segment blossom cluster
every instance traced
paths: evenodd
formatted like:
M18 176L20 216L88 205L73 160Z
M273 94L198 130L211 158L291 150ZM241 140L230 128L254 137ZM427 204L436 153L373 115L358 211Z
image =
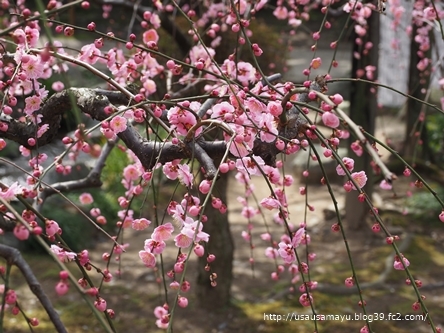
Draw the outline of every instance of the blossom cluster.
M10 134L12 124L24 124L35 129L18 150L28 160L25 181L0 184L0 197L5 203L24 198L34 202L17 216L2 204L0 211L5 220L12 223L14 236L22 242L32 237L43 237L49 244L49 251L61 264L76 263L84 276L74 282L68 270L61 270L55 290L58 295L66 295L72 283L94 299L94 307L111 319L114 315L100 286L96 287L86 274L94 268L102 282L110 282L120 271L110 272L111 258L120 261L129 244L123 242L123 234L130 231L144 235L143 244L130 244L137 246L139 264L158 273L161 259L169 248L178 253L162 279L169 279L168 288L176 294L175 301L179 307L188 307L187 293L192 285L183 274L191 257L205 258L211 286L217 286L217 274L211 273L211 265L217 265L217 255L209 253L207 244L217 236L206 232L205 225L212 218L204 213L208 204L221 214L227 214L227 204L213 188L220 175L232 171L235 181L246 190L238 200L242 207L240 215L248 221L241 235L254 248L254 219L271 211L277 230L285 229L277 237L275 230L261 234L261 240L268 244L264 255L277 264L270 278L276 282L288 271L292 287L299 282L299 302L308 308L314 301L311 291L317 288L317 281L308 280L311 262L317 255L304 250L304 259L298 255L312 242L306 222L293 224L287 189L295 184L293 177L285 172L282 160L276 161L276 154L292 155L311 148L313 142L319 142L322 148L317 153L336 162L336 173L343 178L343 191L355 193L360 201L368 200L363 190L369 178L363 170L355 170L355 158L365 154L366 140L359 138L350 144L350 156L338 156L339 148L351 135L344 114L339 112L344 99L341 94L326 95L326 87L320 87L317 80L306 80L303 85L265 78L256 62L239 58L235 52L219 63L214 60L224 32L236 36L238 46L247 47L255 60L265 52L258 43L251 43L250 17L266 6L268 1L235 0L228 5L222 2L205 2L206 9L199 18L187 4L181 7L153 0L153 9L138 16L142 32L138 35L131 32L125 40L110 32L98 31L96 23L91 21L85 27L49 22L55 37L51 42L44 42L41 33L43 27L39 20L27 20L32 14L22 1L17 1L18 12L11 8L12 17L6 21L13 53L5 53L0 63L0 88L3 94L0 111L0 134ZM118 207L117 215L109 217L98 204L98 197L86 191L77 196L80 209L109 240L111 249L101 255L106 268L91 260L88 250L73 251L63 241L63 223L42 216L38 208L45 202L44 190L52 188L45 183L47 171L52 168L61 176L69 176L80 156L96 162L94 172L106 165L107 152L104 142L124 152L126 162L118 176L120 183L114 199ZM64 152L50 160L48 154L40 151L39 143L53 128L44 109L53 92L65 92L65 83L57 80L48 88L44 81L79 66L103 79L105 89L93 89L103 93L99 102L108 101L106 107L101 104L84 117L95 118L92 126L80 123L75 131L63 137ZM181 12L190 25L188 33L193 42L183 60L162 53L161 14ZM444 17L443 13L430 4L417 1L413 12L415 28L414 40L419 46L417 69L425 75L431 64L429 57L431 22ZM359 52L354 53L355 59L367 55L374 46L368 39L368 23L376 8L375 4L351 0L340 7L352 18ZM294 29L310 18L309 9L317 7L325 14L332 3L328 0L312 3L306 0L296 2L278 0L272 14ZM175 180L182 190L168 200L162 218L155 203L149 202L153 209L136 209L134 202L153 193L153 186L158 188ZM172 313L168 303L153 309L157 326L165 329L170 326ZM72 37L80 29L92 36L78 51L57 40ZM262 177L270 190L265 197L252 199L255 190L253 177ZM404 11L397 0L388 0L394 19L393 28L399 28ZM376 66L368 65L356 71L356 77L376 81ZM6 304L15 315L18 311L14 289L2 290ZM302 73L308 76L323 65L323 59L314 55ZM159 147L150 162L143 161L140 151L154 143ZM411 263L402 255L395 255L393 268L404 271ZM183 97L180 92L202 84L202 95ZM209 158L215 164L216 174L208 177L202 163ZM226 151L211 155L202 146L221 145ZM62 2L50 0L47 11L62 9ZM357 276L345 278L345 285L352 288L357 282ZM161 154L166 146L175 148L171 158ZM384 178L379 187L388 190L392 188L390 180ZM113 6L103 5L103 17L109 17ZM312 34L315 50L322 31ZM379 221L371 227L375 233L385 227ZM386 244L392 244L400 237L387 235ZM339 222L332 225L333 232L342 230ZM309 115L319 114L319 123L313 122ZM106 224L112 229L111 235L100 228ZM0 138L0 151L9 143ZM307 187L301 186L298 193L307 195ZM81 5L85 11L91 5L85 0ZM73 182L57 184L62 190ZM204 33L210 39L207 46L202 38ZM324 26L328 30L332 24L325 19ZM306 210L315 210L307 201ZM331 42L331 48L337 48L337 42ZM315 161L319 158L314 153L310 158ZM303 177L309 176L309 170L304 170ZM407 167L403 174L411 175ZM444 212L438 217L444 222ZM39 324L33 318L31 324Z

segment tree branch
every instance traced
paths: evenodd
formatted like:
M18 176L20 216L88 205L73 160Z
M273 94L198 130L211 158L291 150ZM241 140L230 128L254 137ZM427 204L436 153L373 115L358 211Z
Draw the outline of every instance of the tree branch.
M0 256L6 259L6 261L10 264L17 266L25 278L27 283L31 290L38 299L44 308L54 326L59 333L68 333L60 318L57 312L54 308L50 300L43 290L41 286L30 267L21 255L20 251L12 247L0 243Z
M184 143L174 144L170 142L159 142L149 141L141 136L137 130L132 124L128 124L126 130L116 134L126 145L138 157L145 169L152 169L157 162L162 164L176 159L191 158L197 158L204 168L208 178L213 178L216 169L212 160L221 156L227 148L225 141L208 142L202 139L185 144ZM116 92L111 92L100 89L78 88L69 88L53 95L47 100L39 111L43 115L41 124L50 124L48 131L41 137L37 139L37 146L41 147L49 143L57 134L60 124L62 113L72 108L71 99L75 101L80 111L99 121L103 121L110 116L103 109L111 104L110 100L121 103L124 99L122 95ZM9 129L5 132L0 132L0 136L17 142L29 149L36 148L28 144L28 138L34 137L37 129L35 124L28 122L21 122L9 117ZM283 139L290 140L297 137L303 122L295 112L288 112L288 120L286 126L279 128L279 134ZM268 143L256 139L254 144L253 153L262 157L267 164L274 165L276 156L279 152L276 148L274 142ZM92 176L88 176L85 182L91 184ZM205 105L210 105L214 100ZM72 188L73 184L67 184Z

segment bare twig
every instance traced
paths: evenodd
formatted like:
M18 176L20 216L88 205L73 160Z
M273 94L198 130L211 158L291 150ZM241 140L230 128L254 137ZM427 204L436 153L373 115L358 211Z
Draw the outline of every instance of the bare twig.
M385 179L390 182L398 178L397 176L389 170L385 164L381 159L377 152L371 145L364 135L361 128L355 123L351 119L345 112L334 104L325 94L315 91L318 97L326 103L334 107L334 109L337 113L345 122L348 126L358 138L365 147L367 151L370 155L374 161L379 167Z

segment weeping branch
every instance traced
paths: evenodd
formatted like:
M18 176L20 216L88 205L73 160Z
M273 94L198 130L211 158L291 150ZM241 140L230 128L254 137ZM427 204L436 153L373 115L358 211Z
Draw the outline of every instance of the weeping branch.
M57 312L54 308L50 300L43 290L40 284L34 274L31 268L21 255L20 251L12 247L0 243L0 256L4 258L11 265L15 265L21 272L26 280L27 283L31 290L38 299L40 303L44 308L58 333L68 333L62 322Z

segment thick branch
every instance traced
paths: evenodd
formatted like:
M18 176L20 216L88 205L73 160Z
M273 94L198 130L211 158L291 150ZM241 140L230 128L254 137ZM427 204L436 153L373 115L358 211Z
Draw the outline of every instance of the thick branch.
M147 170L152 169L157 162L162 164L176 159L197 158L205 170L208 178L213 178L216 171L214 160L221 157L227 149L226 141L219 141L209 142L202 139L185 143L174 144L170 142L163 142L149 141L141 136L139 132L132 124L128 124L125 131L118 133L118 137L124 142L129 149L133 151ZM37 146L41 147L50 142L57 134L60 124L62 113L73 108L71 100L75 101L77 106L81 112L87 114L96 120L101 121L108 119L109 115L104 111L105 107L111 105L111 101L120 104L124 101L123 93L111 92L100 89L78 88L69 88L53 95L45 102L39 112L43 115L41 124L50 124L48 131L41 137L37 139ZM35 148L28 145L28 139L34 137L37 129L35 124L30 122L24 123L11 118L6 122L10 122L7 132L0 132L0 136L13 140L30 149ZM279 136L286 141L297 137L304 124L298 113L290 109L287 113L287 124L279 127ZM267 164L274 165L279 150L276 149L274 142L268 143L256 139L253 150L254 154L262 157ZM208 103L203 104L204 110L215 101L211 98ZM92 178L88 176L84 181L90 184ZM73 184L67 184L72 188ZM63 187L67 186L66 182Z
M79 180L69 181L62 182L53 184L49 187L45 187L39 194L40 198L42 199L40 205L42 205L46 198L56 193L61 192L69 192L75 190L102 186L102 182L100 178L102 171L105 166L105 162L115 145L115 141L108 141L106 145L103 148L99 157L96 162L94 167L85 178Z

